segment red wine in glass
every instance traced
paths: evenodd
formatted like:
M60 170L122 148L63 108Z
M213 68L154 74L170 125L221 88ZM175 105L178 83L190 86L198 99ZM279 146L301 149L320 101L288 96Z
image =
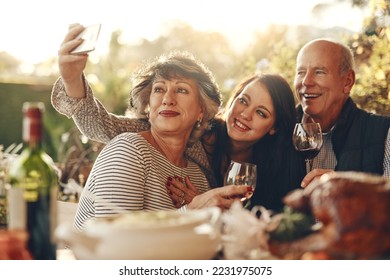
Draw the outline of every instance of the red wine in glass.
M321 149L315 148L314 149L308 148L310 149L303 150L299 150L303 155L305 159L307 159L311 160L315 158L318 154L320 150Z
M305 159L306 163L306 171L310 173L312 166L312 161L318 154L321 148L323 143L322 134L321 128L319 123L296 123L293 134L293 143L296 150L302 153Z

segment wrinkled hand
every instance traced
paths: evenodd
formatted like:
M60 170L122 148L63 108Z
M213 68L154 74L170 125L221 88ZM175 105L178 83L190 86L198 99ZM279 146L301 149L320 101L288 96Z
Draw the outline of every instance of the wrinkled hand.
M307 174L304 178L301 183L301 187L304 188L305 188L310 184L317 180L324 174L332 173L335 172L334 170L330 169L315 169L307 173Z
M171 197L172 201L176 208L180 208L181 207L185 204L189 204L193 199L193 198L199 194L199 192L196 187L196 186L192 184L188 176L185 177L185 184L182 179L176 176L173 178L168 178L166 185L168 192L169 196Z
M88 54L69 54L72 50L82 43L82 39L75 39L85 28L80 24L76 23L77 24L71 24L58 52L58 58L59 72L63 80L68 95L74 97L79 97L81 98L85 96L83 83L82 78L82 73L85 68L88 58Z
M246 193L254 191L252 187L244 185L230 185L208 190L210 191L197 195L193 199L187 206L188 209L196 209L216 206L224 210L229 209L233 203L233 202L238 201L243 197Z

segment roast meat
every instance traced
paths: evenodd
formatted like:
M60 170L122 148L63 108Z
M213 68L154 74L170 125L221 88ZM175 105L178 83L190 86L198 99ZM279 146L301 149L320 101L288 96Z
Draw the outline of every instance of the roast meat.
M288 194L284 199L285 204L294 209L314 216L319 222L319 230L299 240L288 242L271 242L271 249L275 255L291 258L299 258L306 252L324 252L333 259L373 259L390 257L390 181L384 177L355 172L336 172L332 174L324 175L317 181L305 189L296 190Z

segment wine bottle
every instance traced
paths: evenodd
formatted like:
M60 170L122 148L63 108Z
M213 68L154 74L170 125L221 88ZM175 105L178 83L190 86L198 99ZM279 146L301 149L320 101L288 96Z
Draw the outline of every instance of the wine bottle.
M27 230L28 236L28 247L33 259L47 260L56 259L56 247L54 237L54 230L56 226L56 206L58 186L58 177L52 160L49 155L45 153L42 147L43 137L43 120L44 104L41 102L27 102L23 104L23 140L24 146L21 153L10 165L10 181L11 187L7 193L9 214L8 227L11 230Z
M8 214L7 197L6 197L8 185L8 165L10 155L4 152L3 149L3 145L0 145L0 230L3 229L7 229L7 218Z
M5 175L3 170L1 170L1 165L0 168L0 230L4 228L7 228L7 210L6 191L6 180Z

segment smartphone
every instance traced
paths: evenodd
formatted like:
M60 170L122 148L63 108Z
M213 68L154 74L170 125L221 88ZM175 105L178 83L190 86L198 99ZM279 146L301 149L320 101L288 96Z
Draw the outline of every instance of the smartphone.
M96 24L89 26L85 27L84 31L80 33L77 37L78 38L82 38L83 42L69 53L73 54L80 54L87 53L94 50L95 49L95 45L98 38L101 26L101 24Z

